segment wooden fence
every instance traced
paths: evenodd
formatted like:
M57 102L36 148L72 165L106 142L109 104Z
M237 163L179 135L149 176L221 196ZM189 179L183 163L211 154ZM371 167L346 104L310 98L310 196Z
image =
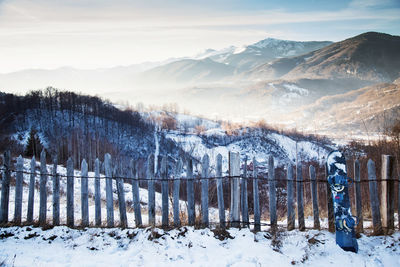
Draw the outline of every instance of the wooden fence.
M210 227L209 206L210 180L216 180L217 201L219 216L218 227L253 227L253 231L260 231L263 224L261 218L259 185L268 184L269 212L269 225L272 229L278 227L276 178L273 157L268 157L268 179L258 177L259 163L253 158L252 163L252 175L248 175L247 157L244 164L243 175L241 173L239 153L229 152L229 176L222 176L222 155L216 155L216 176L210 177L209 155L202 157L200 177L194 178L192 158L186 161L179 160L174 170L173 178L169 178L167 157L162 158L159 177L155 178L154 155L150 155L147 160L146 177L139 177L137 166L132 160L127 177L119 176L118 169L112 166L110 153L104 156L104 176L100 176L100 161L96 158L94 166L94 177L89 177L87 161L83 160L81 166L81 176L74 176L73 160L69 158L66 165L67 171L65 176L57 173L57 160L53 162L53 173L47 173L46 154L42 150L40 165L39 211L38 224L42 226L47 225L47 190L48 176L52 177L53 212L52 225L60 225L60 178L66 178L66 225L74 228L74 193L75 178L80 178L81 198L81 227L89 227L89 206L88 179L94 179L95 226L102 226L100 179L105 179L106 207L106 227L114 227L113 179L115 180L120 218L119 227L128 228L127 210L123 183L129 179L132 186L132 205L136 227L143 227L139 193L139 182L147 182L148 198L147 209L149 226L156 226L155 183L161 183L162 207L161 218L161 227L180 227L183 223L180 218L180 193L181 181L185 181L186 187L187 224L191 226L195 225L196 215L195 191L194 182L201 182L201 227ZM400 216L400 184L397 176L393 157L383 154L381 179L377 180L375 165L372 160L368 160L368 180L360 181L360 164L357 159L354 163L354 187L355 213L358 219L357 232L363 232L363 217L362 206L368 199L362 199L360 186L362 182L368 182L374 234L388 233L394 230L395 197L398 199L397 211ZM16 161L16 169L11 168L10 152L6 151L3 159L0 216L0 223L20 225L22 216L23 174L30 174L28 197L26 224L33 224L35 182L36 176L36 158L32 158L29 172L23 170L23 159L20 155ZM302 178L302 166L299 162L296 167L296 177L294 177L293 167L290 163L286 169L287 217L287 230L295 229L295 210L297 206L297 224L300 231L305 231L304 204L304 186L309 183L312 203L313 228L321 229L318 204L318 183L326 184L327 191L328 229L333 233L335 229L332 199L327 179L317 179L315 167L309 166L309 181ZM15 203L14 218L9 222L9 205L11 173L15 173ZM229 219L224 218L227 205L224 201L223 188L225 179L230 180L230 196ZM248 183L252 183L253 218L249 220L248 191ZM173 226L169 221L169 196L172 195L172 212ZM180 177L185 164L186 177ZM378 191L378 182L382 183L380 193ZM168 191L172 188L172 194ZM296 189L296 200L294 195Z

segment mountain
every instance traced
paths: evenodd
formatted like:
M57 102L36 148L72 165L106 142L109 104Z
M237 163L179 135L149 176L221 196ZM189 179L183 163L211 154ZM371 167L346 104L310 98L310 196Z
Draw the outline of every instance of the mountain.
M236 68L238 73L249 70L257 66L279 58L296 56L317 50L333 43L329 41L324 41L320 42L316 41L301 42L297 41L281 40L272 38L268 38L243 48L242 51L236 49L233 53L227 54L222 58L218 58L215 56L211 56L210 58L219 62L227 64Z
M296 116L299 124L307 125L311 120L314 124L309 128L317 127L319 130L327 132L353 132L357 134L371 132L382 132L392 125L400 116L400 81L399 79L392 83L382 83L373 85L350 91L346 93L323 97L311 105L306 105L287 115L287 117L292 117Z
M140 76L140 80L144 82L161 82L182 83L205 82L213 82L230 76L234 74L234 68L228 65L214 61L209 58L199 60L189 59L181 60L157 67L144 72Z
M300 42L268 38L248 46L239 48L232 46L219 50L208 49L197 55L192 59L184 59L160 66L145 72L140 78L143 82L165 81L179 83L211 82L220 81L230 76L235 75L264 63L269 62L277 58L300 55L326 46L332 43L327 41L323 42L309 41L311 42Z
M294 79L355 79L372 83L385 82L391 82L400 76L400 37L387 34L372 32L368 32L345 40L306 54L294 57L279 59L273 62L262 65L246 73L246 78L263 80L280 78L289 80Z

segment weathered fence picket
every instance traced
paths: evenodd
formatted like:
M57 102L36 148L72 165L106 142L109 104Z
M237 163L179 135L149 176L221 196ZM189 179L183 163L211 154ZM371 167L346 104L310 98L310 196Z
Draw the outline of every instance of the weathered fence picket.
M22 206L22 194L23 190L22 186L23 180L23 159L21 155L17 158L17 163L16 167L17 171L16 175L15 196L14 223L18 225L21 224Z
M57 167L58 161L57 163L57 158L56 156L53 160L52 181L53 179L53 225L57 227L60 223L60 178L57 172Z
M221 176L222 178L222 155L218 154L216 158L216 170L217 182L217 195L219 214L220 226L223 230L226 227L225 222L225 211L223 193L223 186Z
M257 162L254 156L253 161L253 197L254 217L254 231L258 232L259 231L261 230L260 215L259 197L258 182L258 175Z
M180 193L180 181L183 164L181 158L177 163L174 177L176 178L173 183L173 211L174 227L180 227L181 225L179 209L180 211L179 191Z
M47 206L47 187L46 189L47 181L47 170L46 157L46 153L44 149L43 149L40 155L40 168L41 172L40 177L40 198L39 203L40 201L39 214L39 225L43 226L46 224Z
M293 183L294 185L293 167L292 164L289 163L287 167L287 230L291 231L291 230L295 229L295 221L294 202L294 188Z
M387 233L394 229L394 212L395 208L394 207L395 193L394 189L395 170L394 157L387 155L382 155L382 166L381 173L382 177L380 210L382 215L382 226L386 233Z
M202 162L201 177L203 178L201 181L201 189L202 187L201 194L201 202L202 222L202 226L204 227L208 227L209 225L209 216L208 212L209 206L208 198L209 182L207 178L209 177L209 157L206 153L203 157Z
M104 156L104 164L106 180L106 199L107 219L107 226L110 227L114 227L114 211L113 194L113 190L112 185L113 187L112 178L112 177L111 154L107 153Z
M115 173L117 190L118 201L120 220L120 227L123 228L127 228L128 224L127 223L126 204L125 198L124 183L123 179L121 176L121 168L116 167L115 169Z
M72 227L74 226L74 170L73 161L71 157L67 160L67 226Z
M327 203L328 221L328 231L333 233L334 231L335 233L335 220L333 206L333 202L332 195L331 191L330 186L327 182L326 185L326 189ZM326 164L325 165L325 180L328 176L328 170Z
M397 212L398 216L398 226L400 231L400 173L398 177L398 183L397 181L398 185L398 208L397 206L398 210Z
M305 231L305 225L304 212L303 193L303 184L302 169L302 165L298 162L296 169L296 177L297 185L296 183L297 191L297 204L298 218L298 222L299 230L301 231Z
M247 157L246 155L244 162L243 178L241 180L241 207L242 215L243 227L249 227L249 221L248 202L248 194L247 189L248 185L247 172Z
M162 201L162 226L164 227L168 227L169 221L168 214L169 216L169 206L168 199L169 195L168 180L168 169L167 156L163 156L162 159L160 172L162 181L161 181Z
M94 183L95 187L94 189L95 193L95 225L97 226L101 226L101 200L100 181L100 162L98 158L96 158L95 163L95 179Z
M29 187L28 200L27 219L27 223L30 224L33 222L33 217L34 203L35 183L35 179L36 173L35 169L36 165L35 157L33 156L31 160L30 167L30 176Z
M187 200L188 218L188 222L189 226L193 226L195 223L195 210L194 191L193 171L193 164L192 159L188 159L187 164L187 176L186 174L187 180Z
M83 159L81 165L81 205L82 227L88 227L89 225L89 218L88 197L88 167L87 163L85 159Z
M149 225L151 226L155 226L155 201L154 180L154 154L152 154L148 157L147 162L147 174L146 174L148 181L148 215Z
M234 227L240 227L240 186L239 182L240 178L239 179L240 173L240 157L239 153L231 152L229 152L229 174L232 178L231 179L231 205L230 209L231 219L231 226Z
M312 202L313 209L314 229L320 229L319 213L318 202L318 192L316 180L316 175L314 166L310 165L309 168L309 172L311 184L311 188Z
M269 156L268 163L268 173L269 193L269 206L270 218L271 226L272 228L276 228L277 224L276 201L276 192L275 179L274 160L272 156Z
M10 183L11 177L11 160L10 151L5 151L4 154L4 163L3 161L4 172L2 180L1 202L1 207L0 222L3 223L8 223L9 207Z
M142 220L140 203L139 186L138 176L139 174L138 163L133 160L131 160L130 167L130 176L134 178L132 181L132 190L133 204L135 216L135 221L136 227L141 227L142 225Z
M357 218L358 224L357 222L356 231L358 233L362 233L363 231L363 221L362 202L361 190L360 177L360 164L358 160L354 160L354 171L355 189L355 193L356 213Z
M369 188L370 196L370 202L372 214L373 224L374 234L377 235L382 234L382 229L381 218L379 200L378 196L378 192L376 176L376 171L375 164L370 158L367 165L368 169Z

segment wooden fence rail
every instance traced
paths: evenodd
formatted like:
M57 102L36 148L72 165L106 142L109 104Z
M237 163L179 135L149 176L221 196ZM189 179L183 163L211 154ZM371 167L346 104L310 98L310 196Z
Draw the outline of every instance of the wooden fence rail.
M147 160L146 178L140 177L139 166L133 159L128 166L127 177L123 177L121 166L113 162L110 153L104 156L104 176L100 175L100 159L94 160L94 177L88 177L88 165L85 159L81 163L80 175L75 175L73 161L69 158L66 165L66 175L61 175L57 168L57 161L53 160L52 172L48 171L45 150L40 154L40 171L38 177L36 169L36 159L33 157L30 163L30 170L24 170L23 158L19 156L16 160L15 169L12 168L10 152L6 151L3 158L0 211L0 223L29 224L34 222L34 202L36 178L39 177L39 211L37 223L42 226L50 223L47 217L48 177L52 183L52 225L60 225L60 179L66 177L66 224L70 227L75 227L74 214L74 180L80 177L80 210L81 218L80 226L87 227L92 224L98 227L102 225L101 179L105 179L104 189L105 193L106 227L114 227L114 203L118 200L119 218L119 227L125 228L130 226L127 216L127 205L124 188L127 181L132 187L132 203L135 227L143 227L139 182L145 182L148 191L146 208L149 226L156 226L156 185L161 192L161 227L179 227L186 223L191 226L196 225L196 201L195 182L200 181L200 192L201 199L197 205L200 209L199 224L203 227L210 227L210 196L216 194L218 213L217 227L253 227L253 231L260 231L262 225L268 225L272 229L278 226L277 204L279 180L275 176L274 157L267 158L267 180L259 176L260 165L254 157L251 164L247 165L247 158L244 158L243 174L241 172L240 157L239 153L228 152L228 176L223 177L222 155L218 154L215 159L215 176L211 175L210 163L211 159L205 154L201 161L200 178L195 178L192 159L184 161L178 158L176 165L169 164L166 156L162 157L159 173L155 168L155 155L150 155ZM400 214L400 183L397 177L393 157L382 155L382 179L377 181L375 164L372 160L368 161L368 180L370 203L374 234L391 233L394 229L395 199L399 203L398 214ZM314 229L321 229L320 218L318 183L328 183L324 180L318 180L314 165L309 167L309 180L303 179L303 165L297 162L294 178L293 165L287 164L286 171L287 230L295 230L295 207L297 207L298 229L303 232L306 228L304 213L304 194L310 192L311 205ZM364 231L363 224L362 202L360 184L366 180L360 180L360 164L357 159L354 163L354 193L356 214L359 222L356 231L360 233ZM261 223L262 211L268 210L260 206L260 189L264 193L267 184L269 223ZM333 203L329 190L327 196L328 222L329 230L334 232ZM14 218L9 222L11 177L15 177ZM23 221L23 190L24 174L29 176L26 217ZM94 187L94 222L90 222L89 205L89 185ZM225 203L224 188L226 180L230 182L230 201L228 222L225 215L227 203ZM181 201L185 201L186 209L182 210ZM306 183L310 183L310 190L305 190ZM89 178L94 178L94 184L89 184ZM378 191L378 182L381 182L381 192ZM185 182L187 187L181 187L181 181ZM170 201L172 208L172 217L169 211ZM249 193L253 197L249 203ZM168 170L173 165L173 172ZM248 185L252 189L248 193ZM248 176L248 170L253 172ZM186 195L180 194L186 190ZM117 197L113 199L116 191ZM395 190L396 185L399 189Z

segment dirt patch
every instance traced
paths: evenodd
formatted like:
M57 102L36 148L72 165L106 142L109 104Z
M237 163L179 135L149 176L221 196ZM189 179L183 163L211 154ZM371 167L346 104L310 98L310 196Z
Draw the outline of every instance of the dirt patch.
M222 241L229 239L234 239L234 237L230 235L230 233L225 229L216 229L211 231L214 233L214 237L219 240Z
M2 239L14 236L14 234L10 232L11 233L8 232L4 232L6 233L1 233L0 235L0 239Z

